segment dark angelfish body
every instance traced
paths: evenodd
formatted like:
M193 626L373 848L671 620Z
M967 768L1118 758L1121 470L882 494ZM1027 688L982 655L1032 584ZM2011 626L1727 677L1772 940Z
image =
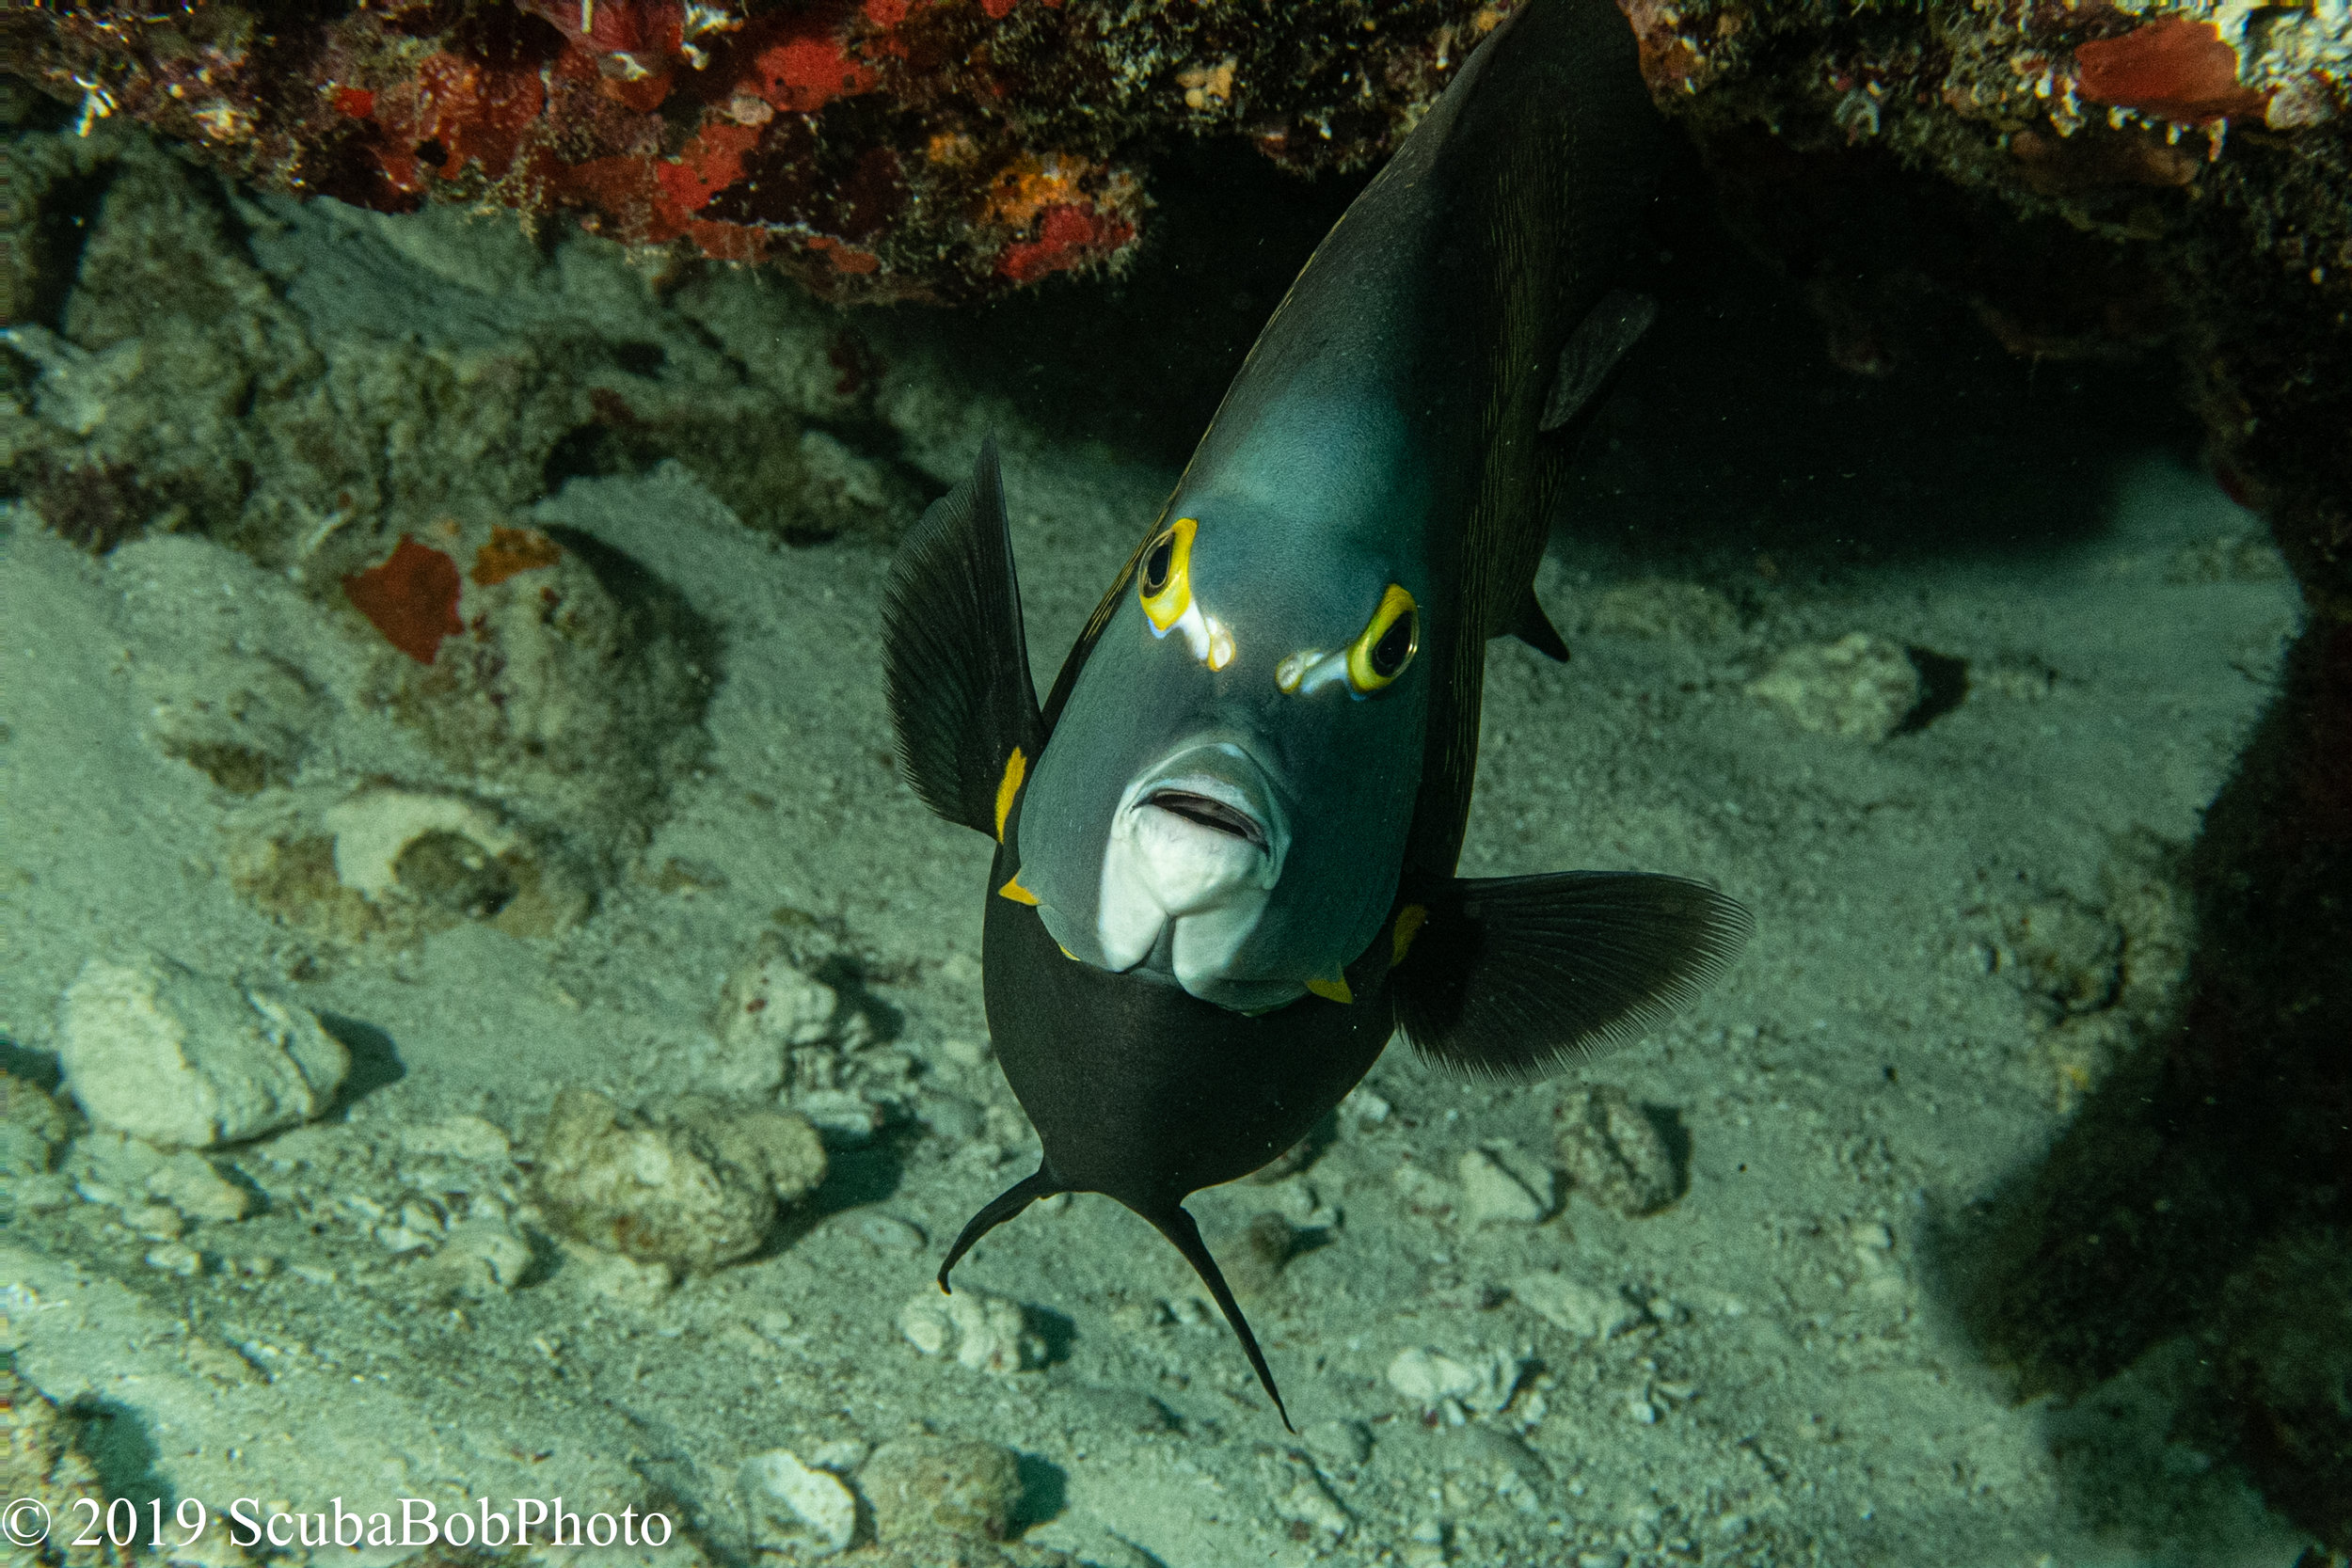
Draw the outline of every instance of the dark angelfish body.
M908 780L935 812L997 838L984 927L985 997L998 1058L1044 1146L1040 1170L984 1207L951 1247L940 1282L977 1238L1039 1197L1068 1190L1107 1194L1156 1226L1200 1272L1280 1410L1272 1375L1182 1199L1260 1168L1301 1138L1357 1084L1398 1029L1430 1058L1467 1072L1526 1079L1643 1029L1722 967L1745 934L1744 911L1706 886L1677 878L1589 872L1468 881L1454 876L1473 781L1486 642L1507 633L1565 656L1532 591L1566 438L1549 434L1588 404L1655 309L1609 286L1651 174L1657 131L1625 20L1609 0L1538 0L1499 28L1319 248L1253 349L1166 509L1090 619L1041 713L1029 676L996 456L985 447L971 479L933 507L894 561L885 619L890 700Z

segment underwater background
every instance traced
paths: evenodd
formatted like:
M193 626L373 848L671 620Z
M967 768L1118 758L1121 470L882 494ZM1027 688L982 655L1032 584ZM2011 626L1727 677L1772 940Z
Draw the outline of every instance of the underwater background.
M1840 196L1793 257L1723 141L1678 147L1629 267L1661 314L1588 422L1537 591L1574 657L1494 644L1465 874L1635 868L1707 879L1755 912L1754 938L1707 995L1645 1041L1536 1086L1462 1083L1393 1050L1305 1146L1194 1205L1264 1345L1300 1431L1286 1434L1197 1279L1142 1222L1099 1196L1049 1199L931 1284L957 1227L1039 1155L988 1046L977 955L987 856L898 781L882 689L880 603L892 544L996 438L1037 671L1049 674L1162 504L1227 381L1296 269L1477 29L1435 10L1362 24L1398 60L1364 117L1273 128L1243 118L1251 71L1343 35L1311 11L1160 72L1187 136L1030 169L983 137L932 171L997 194L946 239L908 217L844 240L858 163L824 163L785 257L707 230L628 231L613 181L523 225L481 126L437 143L453 190L380 159L346 187L177 147L120 82L61 92L56 62L93 44L59 20L3 87L11 185L0 594L0 1390L10 1432L0 1489L74 1523L129 1498L137 1544L12 1544L28 1563L489 1560L484 1542L248 1544L227 1513L481 1516L535 1498L666 1520L662 1543L531 1546L548 1560L1013 1564L2321 1564L2346 1550L2347 1263L2342 1242L2343 924L2320 830L2343 809L2308 766L2340 665L2252 499L2303 479L2293 447L2249 481L2137 317L2091 353L1942 277L1856 261L1954 228ZM948 114L887 74L819 92L787 52L754 106L718 97L668 164L715 182L713 125L867 134L855 104ZM2072 298L2087 226L2008 236L2011 299ZM639 56L618 4L553 19L569 54ZM2180 183L2119 177L2135 200L2191 200ZM2052 198L2106 199L2069 165ZM1002 9L937 7L968 31Z

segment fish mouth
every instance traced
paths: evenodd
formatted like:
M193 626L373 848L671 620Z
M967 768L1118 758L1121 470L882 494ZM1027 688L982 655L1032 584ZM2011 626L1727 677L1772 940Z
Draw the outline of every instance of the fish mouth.
M1151 792L1137 803L1154 807L1209 830L1242 841L1263 853L1268 847L1267 830L1252 814L1235 805L1197 791L1165 786Z

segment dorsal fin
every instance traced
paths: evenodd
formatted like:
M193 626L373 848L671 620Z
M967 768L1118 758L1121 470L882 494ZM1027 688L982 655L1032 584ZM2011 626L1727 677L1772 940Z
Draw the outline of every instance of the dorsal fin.
M1612 290L1587 313L1564 346L1537 428L1549 432L1570 422L1593 402L1619 362L1654 322L1658 312L1657 301L1646 295L1623 290Z
M1003 816L1001 793L1040 752L1044 732L1031 681L1008 519L993 437L984 440L971 476L933 504L900 544L890 565L883 608L887 692L901 768L916 795L940 816L993 834Z

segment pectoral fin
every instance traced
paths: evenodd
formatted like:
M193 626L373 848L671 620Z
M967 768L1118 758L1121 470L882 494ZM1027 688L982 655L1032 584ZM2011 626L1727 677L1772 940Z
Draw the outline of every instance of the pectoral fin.
M1658 308L1654 298L1622 290L1608 293L1574 331L1561 354L1558 370L1539 421L1539 429L1548 432L1568 423L1593 401L1618 362L1655 321Z
M1631 1041L1695 995L1738 952L1752 924L1742 906L1699 882L1673 877L1625 873L1571 872L1521 878L1456 880L1424 900L1428 911L1390 979L1398 1023L1419 1052L1450 1069L1472 1075L1525 1079L1544 1075L1576 1057Z
M887 692L901 768L916 795L941 817L998 835L1012 800L1042 744L1042 729L1029 668L997 456L992 438L984 442L971 476L930 507L900 544L890 565L883 612Z

